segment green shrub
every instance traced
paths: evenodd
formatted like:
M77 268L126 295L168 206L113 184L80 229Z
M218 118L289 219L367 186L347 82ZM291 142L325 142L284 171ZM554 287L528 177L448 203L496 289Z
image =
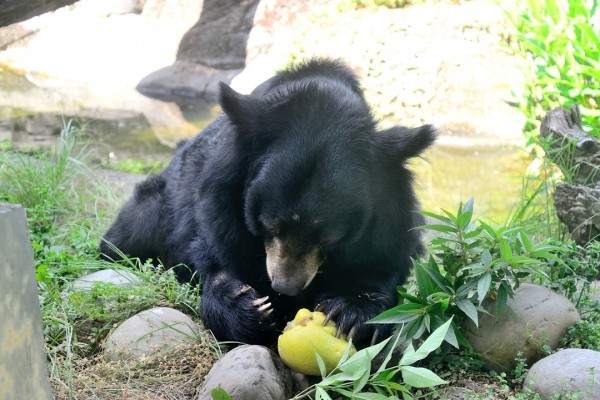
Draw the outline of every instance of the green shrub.
M596 127L600 125L600 34L600 11L597 0L527 0L519 11L513 13L509 12L509 16L514 26L515 50L528 61L531 70L519 103L519 107L527 118L525 133L530 145L535 143L539 134L540 122L546 112L556 107L576 104L580 104L584 127Z
M25 208L31 229L35 232L47 231L51 229L59 217L64 216L72 212L78 200L78 194L74 188L75 179L85 171L81 160L84 153L75 154L75 148L81 131L70 122L64 125L60 137L52 151L37 152L32 155L4 152L0 153L0 201L19 204Z
M420 227L434 231L440 235L431 241L431 255L427 261L415 262L416 293L409 293L403 288L399 288L400 304L370 321L374 322L399 324L402 328L402 338L407 342L424 337L430 332L453 318L452 326L445 338L446 342L457 348L470 346L458 327L468 318L478 325L478 313L486 312L481 306L484 299L489 297L496 299L496 315L502 312L508 299L523 279L531 279L535 277L546 280L550 278L544 269L549 265L563 262L557 256L563 248L546 242L534 244L522 228L512 227L503 227L496 229L481 221L473 222L473 198L464 205L460 205L456 215L444 210L445 215L423 212L438 223Z

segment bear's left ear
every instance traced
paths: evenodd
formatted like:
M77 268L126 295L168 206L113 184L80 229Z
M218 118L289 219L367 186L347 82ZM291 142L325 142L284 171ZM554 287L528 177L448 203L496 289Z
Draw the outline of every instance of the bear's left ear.
M417 156L430 146L432 145L436 138L436 133L433 125L426 125L416 128L409 128L397 126L375 133L375 142L379 152L383 155L389 157L397 162L406 160Z
M255 131L258 123L259 116L264 109L264 105L262 100L251 95L244 95L237 92L224 82L220 82L220 91L219 102L223 110L234 125L244 131Z

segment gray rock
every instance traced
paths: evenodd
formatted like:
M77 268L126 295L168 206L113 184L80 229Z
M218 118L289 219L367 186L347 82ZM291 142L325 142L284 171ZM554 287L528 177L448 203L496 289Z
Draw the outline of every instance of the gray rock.
M565 349L544 358L533 365L526 376L524 387L538 394L544 399L553 398L558 394L562 395L579 394L578 400L600 400L600 352L586 349Z
M133 284L140 282L140 278L131 272L130 271L120 270L105 269L81 277L75 280L72 285L74 290L79 290L90 289L95 282L99 282L110 283L116 286L124 286Z
M597 188L592 188L585 186L562 183L557 185L553 198L558 219L566 225L572 237L578 244L583 245L591 241L600 239L600 186Z
M149 97L165 101L172 101L176 100L178 104L196 104L201 101L211 104L217 101L219 89L219 81L228 82L242 70L236 69L220 70L195 63L186 61L177 61L172 65L158 70L143 78L136 87L139 92Z
M543 118L540 129L541 143L549 156L558 166L568 178L569 184L559 184L554 194L554 202L558 218L567 226L572 237L578 244L583 245L593 240L600 240L600 168L600 141L583 130L581 123L581 116L577 106L572 106L568 109L559 107L548 112Z
M117 327L106 340L105 356L110 360L122 360L138 358L160 352L167 352L174 349L179 344L194 340L200 332L198 325L188 316L174 309L166 307L157 307L140 313L130 318Z
M480 315L479 329L469 320L465 325L464 333L476 352L484 358L487 368L499 371L507 370L514 366L516 357L520 351L530 365L544 356L543 346L547 345L555 349L569 326L580 319L579 315L573 304L564 296L557 294L542 286L529 284L522 284L515 292L514 298L508 300L505 310L497 320L495 316L496 301L484 301L483 306L491 315Z
M206 377L204 384L199 393L198 400L211 400L210 390L219 387L223 389L236 400L262 400L287 399L293 396L292 381L290 372L277 355L264 346L248 345L243 345L232 350L216 363Z

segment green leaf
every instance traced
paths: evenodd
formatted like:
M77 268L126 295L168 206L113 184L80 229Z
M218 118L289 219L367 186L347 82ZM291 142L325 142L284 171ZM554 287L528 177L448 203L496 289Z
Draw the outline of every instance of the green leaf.
M391 337L379 343L360 350L353 355L345 362L337 366L342 371L347 373L354 377L359 377L363 368L370 368L370 363L381 351L388 343L391 339Z
M394 354L394 350L396 349L402 333L402 328L397 332L395 333L393 337L394 339L385 358L376 373L377 374L379 374L383 372L387 367L387 365L391 359ZM391 378L395 373L394 369L390 374L390 379L386 379L386 380L390 380Z
M448 308L450 303L451 296L445 293L438 292L428 296L427 300L431 302L425 309L427 314L433 313L434 314L444 314Z
M413 321L407 324L405 331L406 338L418 339L425 332L426 328L423 315L421 315Z
M453 215L453 214L446 210L442 209L442 212L451 220L453 225L457 225L458 219L457 221L457 217Z
M444 339L445 341L457 349L461 348L460 347L457 336L456 337L455 329L457 329L454 323L452 323L451 326L452 329L449 329Z
M316 388L316 399L319 400L323 399L324 400L332 400L332 399L322 387L318 386Z
M490 251L486 249L482 252L481 257L483 265L487 267L488 266L492 263L493 260L491 255Z
M433 332L430 335L421 345L418 350L410 351L406 350L399 364L400 366L413 364L415 362L424 359L432 352L438 349L441 345L452 322L452 318L445 323Z
M416 319L419 315L423 314L423 310L424 306L420 304L409 303L405 303L385 311L377 316L367 321L367 323L407 323Z
M478 297L478 304L482 305L481 304L487 295L491 286L492 276L490 272L485 272L478 281L477 289Z
M418 296L415 296L408 293L404 287L399 287L398 292L399 296L403 298L405 300L407 300L413 303L421 304L425 304L426 303L425 299Z
M445 223L446 224L453 224L453 222L452 220L441 215L426 211L420 211L419 213L421 214L440 221Z
M417 229L430 230L446 233L456 233L457 231L458 230L454 227L449 225L433 224L428 224L430 225L422 225L418 227L417 228Z
M413 387L420 388L427 388L443 384L447 384L448 382L442 379L437 375L433 372L425 368L414 367L410 366L403 366L401 370L403 379L405 383Z
M437 269L432 266L433 265L437 266L437 265L431 256L430 258L429 266L425 267L424 270L429 276L438 286L435 291L441 290L448 294L452 294L452 291L450 289L452 286L451 282L442 275L441 275Z
M460 229L464 229L470 224L473 213L473 209L474 199L472 196L467 202L459 213L457 220L457 224Z
M456 303L459 309L464 312L466 316L474 322L477 327L478 327L478 315L477 310L475 306L470 300L463 298L457 298Z
M357 357L352 356L345 362L338 365L338 369L343 372L347 374L351 380L358 380L366 372L370 372L370 365L372 358L368 352L364 352Z
M474 198L473 196L469 198L469 199L464 205L461 212L464 213L470 213L472 214L474 210Z
M367 367L365 368L363 374L358 378L360 379L355 380L353 385L353 389L355 393L359 392L367 383L369 379L370 375L371 363L369 362Z
M513 255L512 250L509 243L505 240L501 240L499 244L501 255L504 260L509 261L512 259Z
M420 263L415 264L415 276L417 283L418 290L421 297L426 297L433 293L437 292L439 288L435 281L431 279L431 278L425 269L429 268L433 269L437 269L437 265L434 260L431 255L427 266Z
M456 294L460 297L468 297L469 293L474 289L477 283L475 280L470 280L458 288Z
M470 229L464 232L463 234L463 238L467 239L471 239L476 237L480 235L482 231L482 228L480 227L475 229Z
M231 396L223 389L219 387L215 387L217 388L213 388L210 392L211 398L213 400L233 400Z
M325 364L321 356L316 352L315 351L315 356L320 373L322 378L324 378L327 376L327 372Z
M502 282L504 283L501 283L498 289L496 301L496 317L499 317L502 313L504 309L507 302L508 296L508 292L506 283Z

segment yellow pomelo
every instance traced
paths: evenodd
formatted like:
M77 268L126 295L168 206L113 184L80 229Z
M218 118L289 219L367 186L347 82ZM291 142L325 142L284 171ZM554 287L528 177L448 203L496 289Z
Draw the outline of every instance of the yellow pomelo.
M328 321L324 326L325 315L321 312L312 312L307 309L299 309L293 321L289 322L278 339L278 352L285 364L292 369L303 374L319 376L320 372L315 354L316 352L323 360L328 372L336 367L348 344L344 336L336 338L336 327L333 321ZM356 350L353 345L349 354L354 354Z

